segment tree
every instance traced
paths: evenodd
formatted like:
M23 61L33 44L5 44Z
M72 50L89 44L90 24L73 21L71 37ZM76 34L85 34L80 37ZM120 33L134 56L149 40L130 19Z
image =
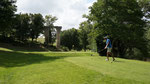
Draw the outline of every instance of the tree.
M89 44L88 39L88 33L89 35L91 28L92 30L92 25L86 21L85 21L81 23L79 29L79 34L80 42L82 46L82 47L84 50L85 52Z
M50 29L49 34L49 43L53 44L54 43L56 38L56 34L54 33L55 31L54 27L54 23L57 19L58 18L54 16L54 17L51 15L47 15L46 14L45 19L46 27L47 25Z
M30 38L32 38L32 42L34 39L37 39L39 35L43 32L44 28L44 20L42 15L40 14L30 14L31 20L31 24L30 28L31 26L30 31Z
M15 0L0 0L0 34L4 35L2 36L7 36L10 32L11 30L11 26L13 21L14 15L15 10L16 12Z
M60 37L61 35L61 45L67 47L68 47L69 50L73 49L78 50L82 49L80 47L80 45L79 34L77 29L73 28L71 29L62 31Z
M143 20L142 19L144 15L142 11L142 8L139 6L137 1L135 0L98 0L98 1L94 3L92 7L90 7L90 15L89 13L90 18L89 19L93 22L94 28L95 29L97 33L101 33L96 35L98 36L101 35L110 35L113 40L113 46L118 52L119 57L124 57L125 54L128 50L129 55L132 55L133 53L133 49L136 48L140 50L143 54L144 56L146 56L141 58L145 58L148 54L147 47L147 41L144 37L145 31L146 33L145 25L145 21Z
M138 2L141 8L142 8L142 12L144 13L144 16L146 19L150 19L150 0L138 0ZM148 21L149 21L150 20L148 20Z
M14 38L18 39L20 41L24 41L28 39L30 35L30 18L29 14L18 14L17 16L16 14L15 20L13 26L13 34L10 36L14 36Z

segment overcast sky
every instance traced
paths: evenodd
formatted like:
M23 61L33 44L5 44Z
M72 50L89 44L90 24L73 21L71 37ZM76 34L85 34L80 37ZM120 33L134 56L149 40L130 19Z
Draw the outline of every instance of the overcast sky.
M57 17L58 19L55 24L57 26L62 26L64 30L75 27L76 28L78 28L80 23L86 19L83 19L82 16L84 14L88 14L89 9L87 8L92 5L96 0L17 0L17 13L21 13L19 12L26 13L41 13L42 15L46 15L50 14Z

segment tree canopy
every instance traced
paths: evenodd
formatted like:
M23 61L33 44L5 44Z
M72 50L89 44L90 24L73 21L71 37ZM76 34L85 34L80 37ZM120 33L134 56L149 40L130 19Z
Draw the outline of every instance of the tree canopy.
M9 32L10 34L11 28L12 23L13 25L13 21L15 17L15 14L14 14L16 10L15 1L16 0L0 0L0 34L4 35L2 36L7 36L8 34Z
M61 34L61 45L67 47L70 51L72 49L79 50L80 49L80 45L79 34L78 30L74 28L68 30L64 30Z
M90 19L92 23L93 21L94 28L98 34L97 33L97 37L100 35L104 35L102 36L108 35L112 38L113 42L114 49L116 49L117 53L120 57L124 57L125 53L128 51L131 56L133 53L133 49L136 48L140 50L144 55L144 56L148 55L148 53L147 40L143 37L145 36L146 28L145 30L146 21L142 19L144 17L144 13L142 12L142 8L136 0L115 0L97 0L90 8L89 21Z

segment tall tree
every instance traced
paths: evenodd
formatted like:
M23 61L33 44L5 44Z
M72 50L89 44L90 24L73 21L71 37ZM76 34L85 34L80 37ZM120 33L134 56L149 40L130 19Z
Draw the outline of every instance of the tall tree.
M47 25L50 29L49 34L49 43L53 44L55 42L56 34L55 35L54 31L55 33L54 24L57 19L58 18L54 16L54 17L51 15L46 15L45 17L45 21L46 27Z
M70 29L62 31L61 36L61 45L67 47L70 51L71 49L80 50L80 46L79 33L77 29L73 28L71 29Z
M79 34L80 42L82 46L82 47L84 50L85 52L89 44L88 39L88 33L89 35L91 28L92 30L92 25L86 21L85 21L81 23L79 29Z
M144 17L147 19L150 19L150 0L138 0L138 2L140 6L141 7L144 14ZM149 21L150 21L150 20L147 20Z
M16 12L15 0L0 0L0 34L4 34L2 35L7 36L8 32L9 34L11 30L11 25L13 21L14 15L15 10Z
M30 14L31 20L31 24L30 28L31 26L30 31L30 37L32 38L32 42L34 39L37 39L39 35L43 32L44 28L44 20L42 15L40 14Z
M11 36L15 35L14 36L15 38L20 41L24 41L28 39L30 35L30 18L29 14L20 14L16 15L14 23L12 27L13 27L13 34Z
M144 27L145 25L145 21L142 19L144 15L142 11L142 8L139 6L137 1L135 0L97 0L98 1L94 3L92 7L90 7L90 17L92 17L92 19L90 18L88 19L91 19L95 27L96 32L102 33L102 35L106 35L104 34L110 35L113 39L113 44L116 48L120 57L124 57L126 51L129 51L130 55L132 55L133 49L136 48L140 50L143 54L144 56L148 56L147 41L144 37L144 34L146 31Z

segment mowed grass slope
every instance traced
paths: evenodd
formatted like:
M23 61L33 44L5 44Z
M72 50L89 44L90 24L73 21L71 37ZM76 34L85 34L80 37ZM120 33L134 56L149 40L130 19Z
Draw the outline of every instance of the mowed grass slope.
M115 62L111 63L110 61L105 61L105 57L101 57L96 54L97 53L85 52L37 52L33 52L15 51L4 48L0 48L0 84L150 84L150 64L149 62L145 62L133 60L129 60L117 58ZM95 54L92 57L91 54Z

